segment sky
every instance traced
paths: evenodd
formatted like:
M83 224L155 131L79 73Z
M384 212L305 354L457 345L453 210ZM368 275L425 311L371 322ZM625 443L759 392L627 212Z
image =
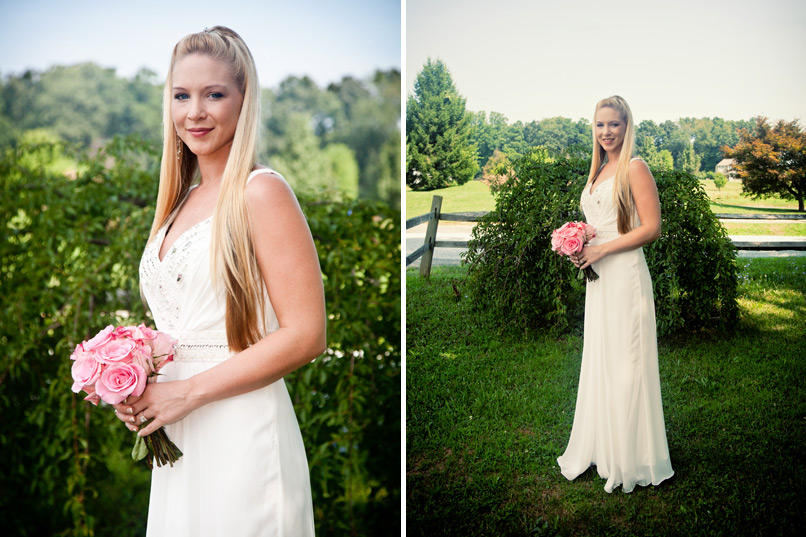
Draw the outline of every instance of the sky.
M185 35L217 25L228 26L240 34L253 52L262 87L273 87L290 75L308 75L321 87L340 80L346 75L361 78L370 77L376 70L401 69L401 8L399 0L346 0L337 2L325 0L198 0L179 2L171 0L139 0L135 2L122 2L118 0L0 0L0 75L20 74L29 69L43 71L54 65L68 65L91 61L105 67L115 68L118 75L131 77L144 67L156 72L160 81L164 80L174 45Z
M465 97L468 110L503 113L511 122L519 120L526 122L556 116L590 121L597 101L614 93L628 100L636 123L647 119L659 122L687 117L719 117L732 120L749 119L761 115L774 119L795 120L806 126L806 0L493 0L406 0L406 94L412 94L415 77L429 58L442 60L449 69L459 93Z

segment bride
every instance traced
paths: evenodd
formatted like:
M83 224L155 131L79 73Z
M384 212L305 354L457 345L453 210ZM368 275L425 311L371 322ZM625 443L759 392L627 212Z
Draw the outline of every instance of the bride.
M601 278L587 284L586 293L583 352L577 401L571 434L566 451L558 460L563 475L571 481L594 464L605 482L605 491L611 492L621 484L623 492L631 492L635 485L657 485L673 475L667 444L660 390L653 290L642 247L658 238L661 230L660 204L654 179L644 160L632 158L635 131L630 107L622 97L612 96L596 104L593 132L593 156L589 177L581 198L581 205L588 223L596 228L596 237L571 260L579 268L592 266Z
M221 26L183 37L174 49L164 95L164 146L154 222L140 265L141 287L158 329L177 339L175 361L165 366L158 383L149 384L141 397L132 397L114 408L118 417L142 437L164 426L169 437L185 454L171 467L153 468L147 535L156 536L312 536L314 525L308 468L300 431L283 378L322 353L326 345L324 295L318 260L311 234L293 192L279 174L256 163L260 92L253 57L238 33Z

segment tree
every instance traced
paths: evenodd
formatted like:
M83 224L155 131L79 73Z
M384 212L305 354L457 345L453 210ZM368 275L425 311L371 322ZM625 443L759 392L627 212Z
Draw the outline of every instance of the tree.
M503 145L506 131L509 127L507 118L504 115L497 112L490 112L488 119L486 112L469 113L471 117L472 129L471 140L477 149L477 161L479 168L483 168L496 150L500 150Z
M727 179L725 175L721 173L711 172L709 173L714 173L714 178L713 176L714 184L717 189L721 191L721 188L727 184Z
M498 150L495 150L494 154L489 158L482 171L482 175L485 180L491 183L495 183L506 178L502 171L503 167L510 165L510 160L506 154Z
M466 113L465 100L457 91L446 65L440 60L433 61L429 58L417 77L414 86L414 94L408 97L406 119L406 184L417 190L428 190L463 184L473 178L478 168L476 160L476 147L469 141L472 133L471 115Z
M327 92L337 97L341 104L341 109L337 117L332 134L325 136L325 141L344 143L354 151L359 167L359 197L381 199L398 209L400 205L400 117L401 112L400 91L400 71L393 69L387 71L377 71L370 80L364 81L345 76L340 83L328 85Z
M680 169L690 173L695 173L699 171L700 165L700 158L696 153L691 143L685 147L681 155Z
M734 148L723 147L726 157L736 159L735 173L743 182L743 193L757 199L777 195L786 200L796 199L798 203L798 211L804 212L804 199L806 199L806 134L798 124L797 120L789 122L781 120L773 126L769 124L767 117L757 117L756 122L756 133L752 134L747 128L740 131L740 141Z
M65 141L81 144L85 147L110 139L115 135L137 134L144 138L159 139L160 133L162 91L155 81L155 73L143 69L131 79L119 78L113 69L106 69L91 63L84 63L71 66L58 66L41 73L29 71L20 76L9 76L0 85L0 116L4 116L20 131L43 127L48 129Z

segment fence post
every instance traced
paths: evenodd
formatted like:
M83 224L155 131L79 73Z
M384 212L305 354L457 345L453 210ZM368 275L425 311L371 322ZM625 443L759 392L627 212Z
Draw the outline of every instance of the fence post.
M432 199L432 204L430 212L431 217L428 223L427 229L424 240L424 245L426 249L421 259L420 270L420 275L426 278L430 276L431 267L436 238L441 209L442 197L435 194Z

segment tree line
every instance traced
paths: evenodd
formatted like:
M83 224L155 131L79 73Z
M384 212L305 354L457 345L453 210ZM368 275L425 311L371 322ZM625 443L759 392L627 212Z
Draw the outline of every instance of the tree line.
M429 59L415 78L414 91L407 99L406 122L406 183L411 189L428 190L464 183L473 178L494 179L502 166L523 158L538 147L553 153L569 152L589 155L592 141L592 126L587 119L573 120L561 117L510 123L506 116L498 112L474 112L466 109L466 100L458 91L444 62ZM687 118L659 123L649 120L641 121L636 128L636 152L654 170L675 170L691 173L701 178L717 178L716 165L724 158L736 159L735 175L742 180L744 193L758 197L777 195L784 199L797 199L801 212L806 198L806 132L794 121L769 125L767 119L759 117L752 120L731 120L706 118Z
M695 173L714 170L718 162L724 158L723 147L738 144L740 129L754 130L755 122L743 120L734 121L716 118L682 118L675 122L668 120L659 124L651 120L641 121L636 128L636 151L647 161L661 167ZM590 151L592 124L586 119L572 120L561 116L527 122L517 121L510 124L502 113L469 112L472 130L469 139L477 148L476 158L479 170L483 170L497 150L513 161L529 152L531 148L539 146L559 153L575 146Z
M259 158L283 173L296 190L313 193L325 191L331 200L335 197L380 199L397 209L400 204L400 72L396 70L378 71L365 80L347 76L321 89L310 77L289 76L276 87L262 89L263 126ZM117 135L135 135L158 144L162 133L162 84L151 70L143 69L131 78L119 77L114 70L89 63L54 67L42 72L30 70L18 75L6 75L0 82L0 151L31 141L63 142L85 148L98 148Z

